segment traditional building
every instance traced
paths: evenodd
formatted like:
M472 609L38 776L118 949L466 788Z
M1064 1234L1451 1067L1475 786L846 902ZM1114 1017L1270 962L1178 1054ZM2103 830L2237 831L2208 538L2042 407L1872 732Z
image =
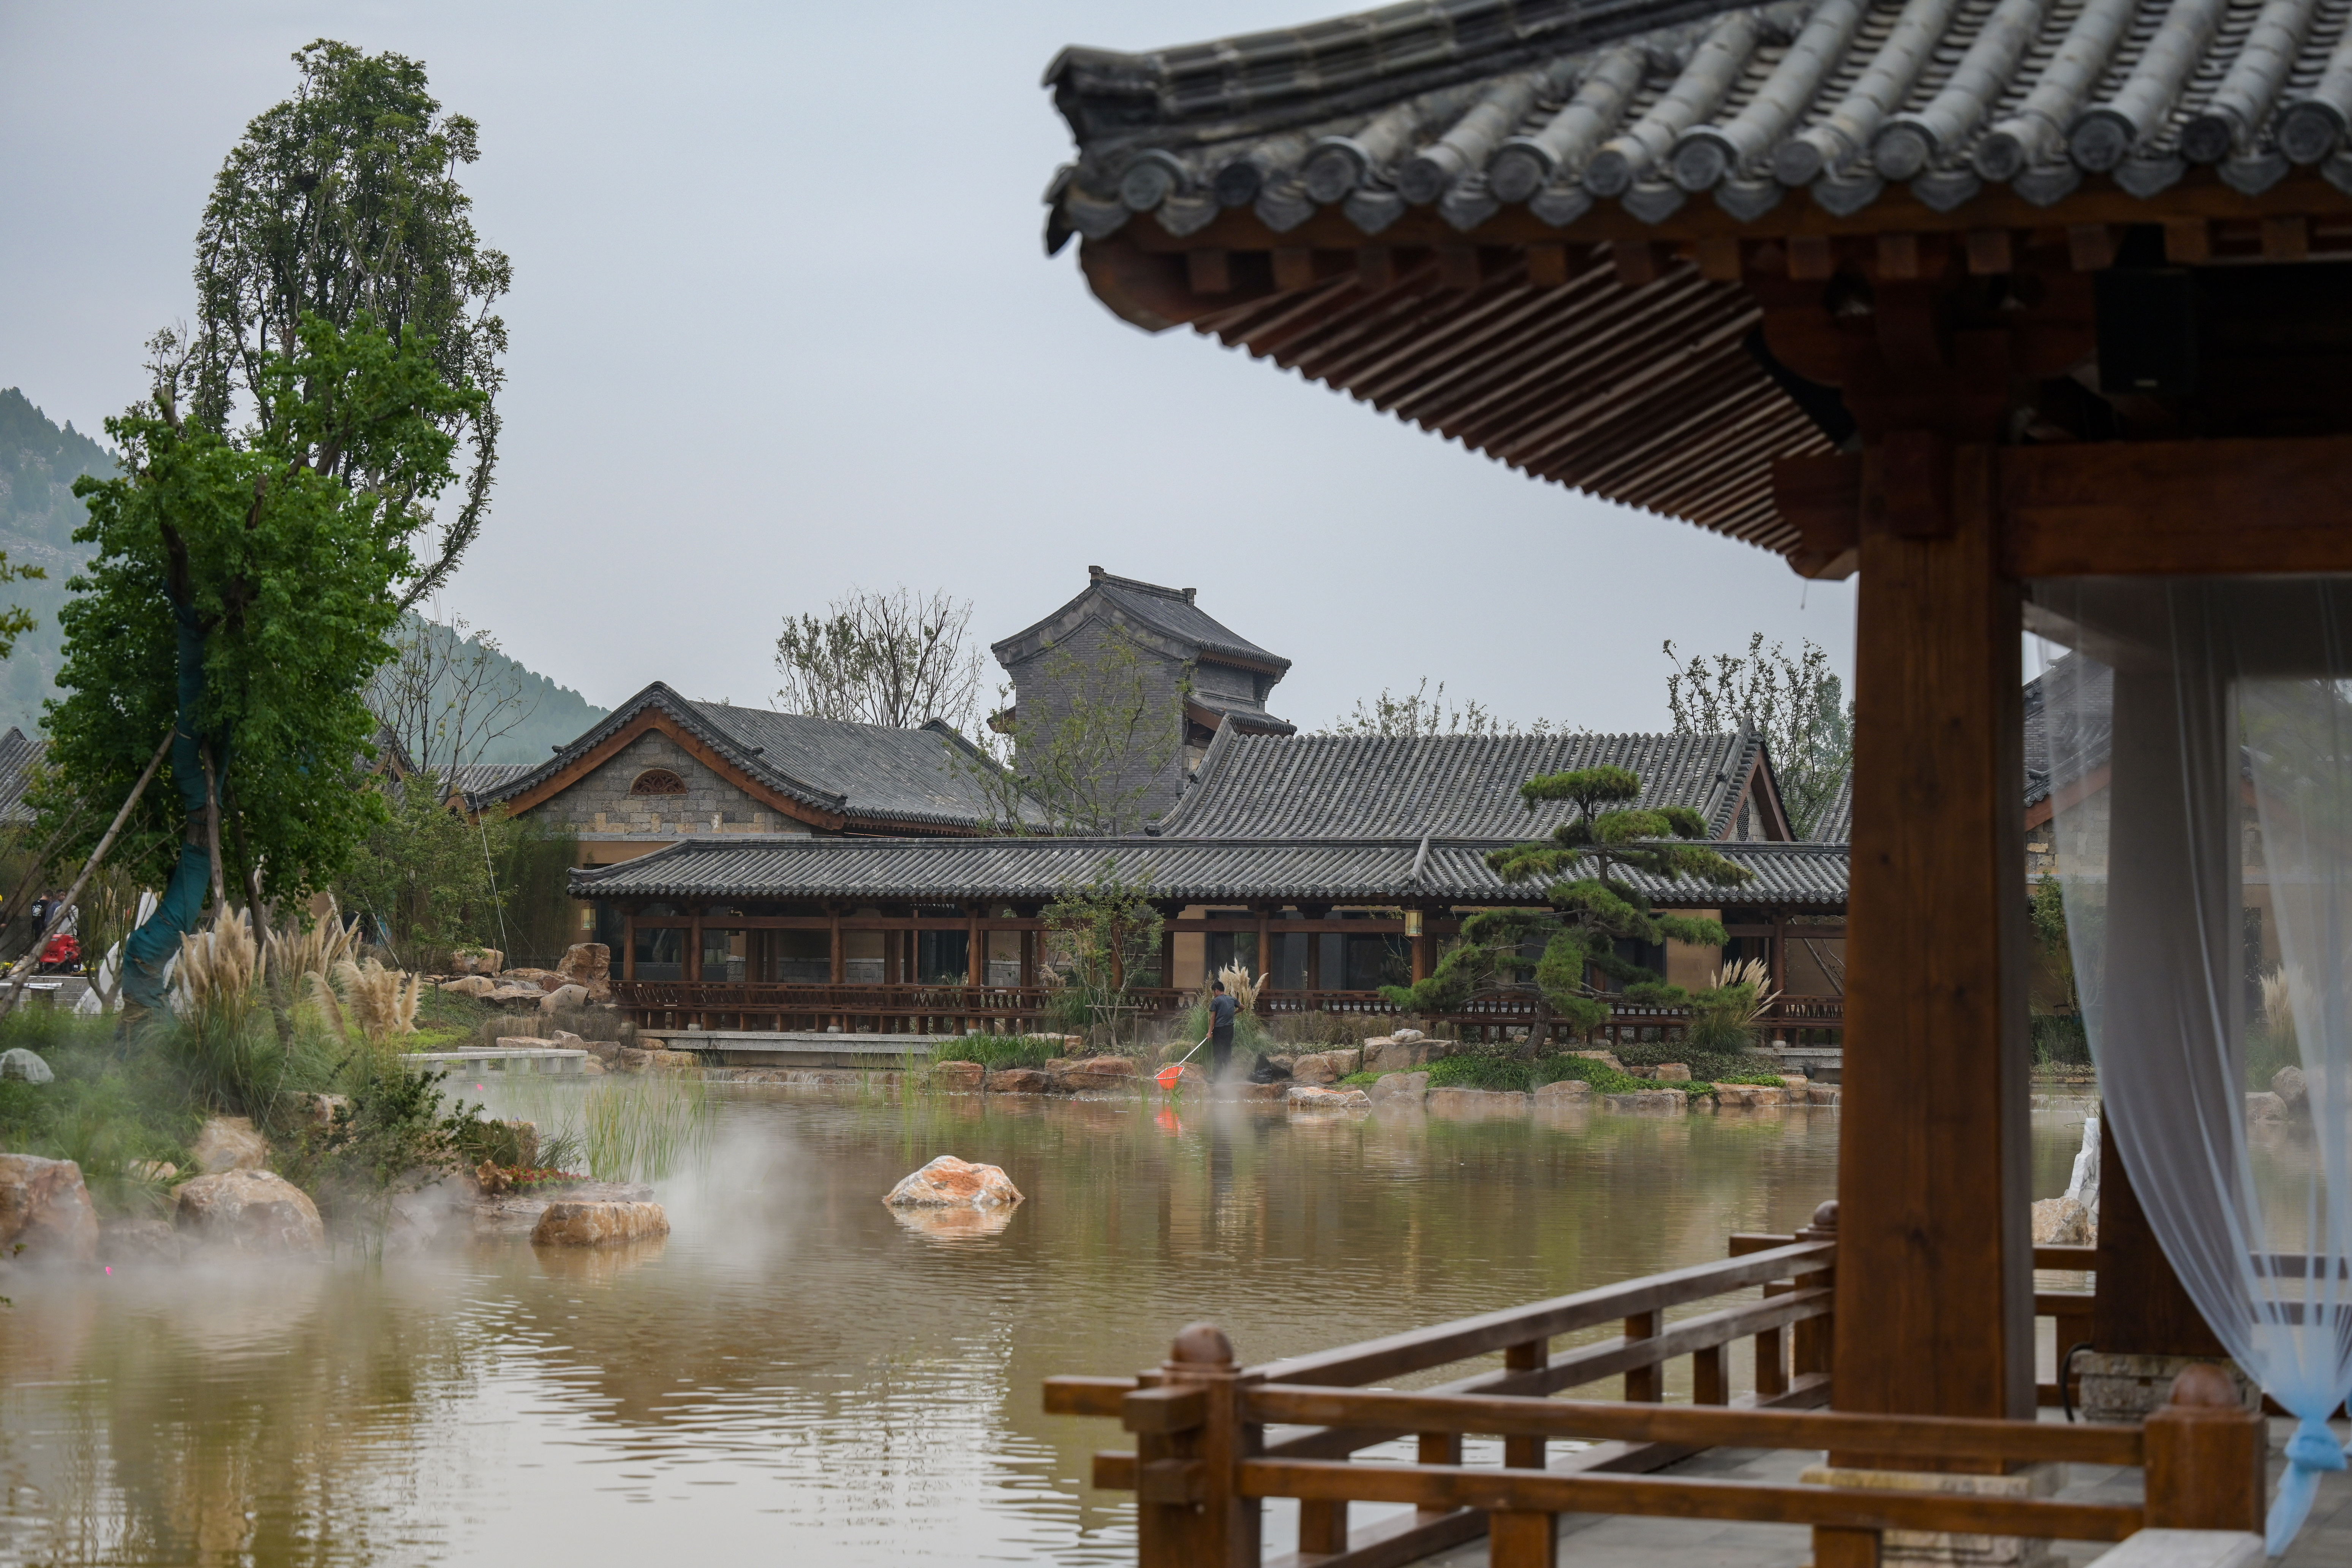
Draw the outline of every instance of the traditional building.
M1538 887L1505 883L1486 863L1488 850L1549 832L1569 808L1524 804L1518 786L1536 775L1614 763L1643 778L1643 805L1685 804L1706 816L1717 847L1752 873L1735 889L1630 877L1662 906L1721 915L1731 948L1625 953L1682 984L1704 984L1726 958L1764 960L1781 995L1773 1021L1784 1030L1829 1034L1842 1018L1844 848L1791 840L1765 747L1758 735L1315 737L1250 732L1225 718L1171 809L1143 833L1125 837L912 839L803 838L739 844L706 836L624 864L575 873L572 889L623 935L618 998L650 1027L913 1029L1033 1020L1044 1012L1042 912L1062 892L1107 873L1137 889L1165 918L1156 971L1132 999L1163 1012L1192 1001L1215 969L1234 961L1268 976L1267 1011L1391 1012L1378 989L1426 976L1465 916L1482 908L1543 905ZM1533 996L1481 998L1449 1020L1475 1030L1539 1023ZM1626 1008L1629 1027L1660 1026L1655 1009Z
M469 810L501 805L513 816L534 816L568 827L580 842L583 865L602 865L630 859L687 838L734 840L835 836L951 836L978 834L1005 808L982 781L996 776L995 764L950 725L937 719L919 728L901 729L688 700L657 681L630 699L543 763L512 771L472 770L461 776Z
M1152 731L1132 752L1131 777L1120 777L1114 787L1137 791L1143 815L1155 817L1173 802L1221 725L1228 720L1244 733L1291 734L1296 727L1266 711L1267 696L1291 665L1228 629L1197 605L1195 589L1166 587L1108 574L1101 566L1090 566L1088 587L1052 615L993 646L992 651L1013 680L1016 703L992 721L1014 732L1045 733L1068 706L1073 683L1118 682L1128 689L1105 695L1118 702L1140 699Z
M1143 53L1066 49L1046 76L1077 146L1048 188L1047 249L1082 237L1078 266L1098 300L1146 331L1185 325L1533 474L1767 547L1808 578L1859 574L1850 984L1839 1188L1833 1404L1848 1411L2030 1419L2036 1395L2026 986L2021 635L2030 624L2076 647L2110 630L2067 617L2081 579L2352 574L2352 536L2337 516L2352 478L2352 311L2340 262L2352 253L2352 30L2343 11L2296 0L1738 5L1669 0L1593 5L1417 0L1314 25ZM2158 1248L2113 1141L2105 1145L2092 1343L2102 1353L2215 1354L2219 1347ZM1824 1564L1876 1561L1874 1536L1822 1531L1814 1552Z

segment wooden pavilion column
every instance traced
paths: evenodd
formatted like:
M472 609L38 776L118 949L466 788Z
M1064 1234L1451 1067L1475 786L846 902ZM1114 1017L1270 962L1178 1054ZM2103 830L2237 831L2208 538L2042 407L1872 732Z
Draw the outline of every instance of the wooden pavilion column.
M1834 1363L1834 1405L1845 1410L2031 1419L2034 1407L2021 789L2021 589L1999 574L1990 448L1906 433L1866 454L1860 543L1855 743Z

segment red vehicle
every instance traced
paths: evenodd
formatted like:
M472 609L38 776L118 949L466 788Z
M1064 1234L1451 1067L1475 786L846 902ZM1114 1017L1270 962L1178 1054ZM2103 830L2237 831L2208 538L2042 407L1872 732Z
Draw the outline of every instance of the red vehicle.
M83 961L78 937L71 934L60 934L51 939L44 950L37 966L37 973L49 973L79 972Z

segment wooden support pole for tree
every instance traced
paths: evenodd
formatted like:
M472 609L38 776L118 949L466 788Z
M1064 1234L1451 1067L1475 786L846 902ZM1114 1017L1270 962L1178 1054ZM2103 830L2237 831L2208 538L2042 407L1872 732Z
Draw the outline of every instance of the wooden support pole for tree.
M42 952L77 903L84 887L102 861L168 753L176 728L176 724L152 757L98 845L94 847L63 900L56 906L28 952L10 968L0 994L0 1017L5 1017L23 993L22 977L38 963Z

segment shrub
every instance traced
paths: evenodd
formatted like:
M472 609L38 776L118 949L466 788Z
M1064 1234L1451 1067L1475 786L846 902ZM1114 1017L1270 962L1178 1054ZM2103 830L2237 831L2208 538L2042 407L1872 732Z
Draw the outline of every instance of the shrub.
M1337 1080L1339 1087L1362 1088L1370 1086L1387 1074L1366 1070L1349 1074Z
M2042 1067L2086 1067L2092 1064L2084 1021L2080 1015L2036 1014L2028 1020L2034 1064ZM2263 1075L2259 1088L2268 1089L2268 1073L2297 1058L2291 1025L2284 1037L2283 1054L2274 1048L2267 1054L2278 1058ZM2258 1023L2249 1033L2250 1083L2253 1058L2264 1054L2262 1046L2274 1043L2273 1032Z

